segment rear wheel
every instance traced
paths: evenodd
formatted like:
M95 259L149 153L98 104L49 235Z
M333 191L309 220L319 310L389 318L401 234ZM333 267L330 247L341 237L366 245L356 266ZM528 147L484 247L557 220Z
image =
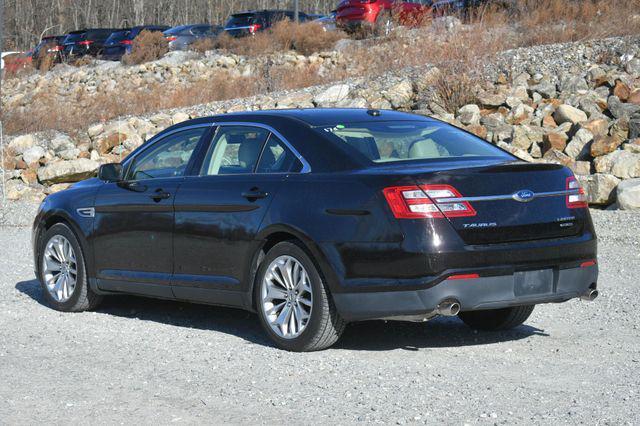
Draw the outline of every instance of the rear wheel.
M467 325L472 328L482 330L506 330L514 328L524 323L530 316L534 309L535 305L527 305L500 309L476 311L462 312L458 314L461 320Z
M57 310L71 312L75 312L93 309L99 304L102 298L91 290L88 285L83 252L75 235L67 225L60 223L51 227L44 235L38 256L40 280L45 298L50 306Z
M273 341L281 348L293 351L313 351L328 348L338 340L345 327L345 323L339 316L325 284L314 263L306 252L296 244L289 242L283 242L274 246L263 259L257 274L256 304L262 326Z

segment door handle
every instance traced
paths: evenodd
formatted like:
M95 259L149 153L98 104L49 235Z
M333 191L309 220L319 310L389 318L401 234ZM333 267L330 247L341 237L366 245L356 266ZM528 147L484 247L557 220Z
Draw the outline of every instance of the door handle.
M165 199L169 199L171 196L171 194L162 190L163 189L158 189L150 196L154 201L158 202L161 200Z
M241 195L245 198L251 201L253 200L262 199L266 198L269 194L267 192L261 191L257 188L253 188L248 191L243 192Z

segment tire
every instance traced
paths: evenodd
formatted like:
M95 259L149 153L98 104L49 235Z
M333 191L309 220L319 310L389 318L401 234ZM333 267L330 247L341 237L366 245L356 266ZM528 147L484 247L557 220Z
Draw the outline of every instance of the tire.
M271 339L279 348L295 352L318 351L332 346L340 337L344 330L346 323L338 314L325 282L313 260L305 250L293 242L280 242L270 249L260 264L256 278L255 293L255 303L262 326ZM287 287L285 280L280 272L296 262L302 266L307 278L298 280L305 283L301 288L299 296L301 301L311 302L308 305L298 301L298 294L292 286ZM270 301L269 296L274 288L279 296ZM298 318L309 316L301 321L305 324L296 323L296 314L299 310ZM281 327L275 324L281 317L284 323ZM291 302L287 305L285 296L290 297ZM281 303L285 304L278 312L277 308ZM298 277L302 273L298 267ZM288 337L284 337L286 332L290 333ZM296 280L290 278L290 283ZM289 276L296 276L295 272ZM276 279L276 275L281 279Z
M492 331L512 329L524 323L530 316L534 309L535 305L526 305L493 310L471 311L458 313L459 318L467 325L472 328L480 330Z
M373 30L374 35L378 37L383 36L388 36L391 32L393 30L394 24L393 18L391 12L387 11L381 11L376 18Z
M97 307L102 300L102 296L96 294L89 288L86 273L86 268L84 254L80 245L73 231L65 224L59 223L52 226L44 235L39 246L37 271L38 269L39 278L45 299L48 305L57 310L67 312L77 312L91 310ZM75 257L75 279L75 284L72 291L68 291L67 297L57 298L58 293L54 291L57 295L53 295L47 284L48 278L48 272L45 263L45 255L51 260L47 253L47 246L55 241L60 242L66 240L69 244Z

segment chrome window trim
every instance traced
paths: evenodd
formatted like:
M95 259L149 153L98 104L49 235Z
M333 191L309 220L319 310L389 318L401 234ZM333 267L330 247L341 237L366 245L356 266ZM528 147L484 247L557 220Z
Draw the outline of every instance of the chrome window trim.
M515 199L517 192L516 193L500 195L487 196L467 197L437 198L438 203L466 202L478 202L489 201L512 200L522 202ZM536 198L553 197L575 195L581 194L580 193L579 189L567 190L535 193L532 197L524 202L529 202Z
M266 124L246 121L248 122L223 122L215 123L214 125L219 127L232 126L237 126L256 127L264 129L270 132L280 139L286 146L302 164L302 169L298 172L267 173L260 173L260 175L279 174L305 174L311 172L311 167L307 161L282 134L272 127ZM266 139L265 146L268 141L268 139ZM254 172L250 174L258 174Z

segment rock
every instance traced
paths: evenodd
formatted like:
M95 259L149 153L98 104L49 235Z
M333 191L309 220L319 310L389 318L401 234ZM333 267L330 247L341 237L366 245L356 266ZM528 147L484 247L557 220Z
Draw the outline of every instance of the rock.
M410 108L412 100L414 96L413 86L410 80L402 80L383 92L384 97L389 101L393 108L403 108L405 109Z
M122 143L127 139L127 135L119 133L113 133L96 141L93 145L94 149L98 151L99 154L106 154L110 152L114 148Z
M618 138L615 136L604 136L595 139L592 143L590 148L590 152L592 157L596 157L604 155L614 151L622 144L623 140Z
M350 86L346 84L338 84L330 87L320 93L313 98L313 103L317 106L324 106L331 105L338 102L345 100L348 96L350 91Z
M94 175L99 165L97 162L89 159L75 159L77 160L61 161L52 163L38 169L38 179L43 183L47 184L73 182L79 181L85 179Z
M573 159L562 152L555 149L551 149L544 153L543 159L549 162L560 164L567 166L571 165L573 163Z
M622 102L627 102L628 99L631 93L629 86L620 80L616 80L616 82L613 91L613 95L618 97Z
M480 110L478 106L474 104L469 104L460 108L457 113L458 115L457 117L460 122L465 125L479 125L481 116L480 114Z
M309 93L305 92L298 93L294 93L277 100L276 107L280 109L289 108L310 108L314 107L312 101L312 97Z
M604 136L608 133L609 125L608 121L605 119L595 119L581 125L581 126L589 131L595 137Z
M578 179L585 190L587 196L587 200L590 205L608 205L615 202L616 194L616 188L621 180L612 175L596 173L588 176L578 176Z
M5 194L6 198L13 201L18 200L33 199L37 199L43 197L37 191L26 184L22 180L11 179L6 182L4 186Z
M45 151L42 147L38 146L32 146L23 152L22 157L26 164L30 164L38 161L45 156Z
M532 144L541 144L543 141L544 130L541 128L531 126L523 125L513 127L511 142L513 146L520 149L527 150L531 147Z
M627 100L628 103L631 104L636 105L640 105L640 89L637 89L632 92Z
M554 131L544 134L543 142L543 146L544 152L549 151L547 150L554 149L560 151L564 151L566 147L567 143L568 137L565 133L561 132L552 132Z
M529 86L529 91L532 95L535 91L535 93L539 93L543 98L548 99L554 98L557 96L556 85L548 80L542 80L541 82L533 86Z
M588 120L586 113L577 108L571 106L566 104L558 106L553 116L556 122L560 124L567 122L571 122L572 124L576 124L580 122L583 122Z
M90 138L92 139L101 134L104 130L104 125L102 124L98 124L91 126L87 129L87 133Z
M616 176L623 179L636 178L640 177L640 154L635 154L628 151L618 151L624 154L615 159L611 168L611 173Z
M64 134L59 134L49 142L48 147L55 152L57 152L75 147L75 143L73 141L68 135Z
M501 141L497 143L499 147L509 152L520 159L525 161L532 162L535 160L526 150L521 149L514 146Z
M557 124L552 115L545 115L542 121L542 126L548 128L556 128L557 126Z
M494 93L489 93L485 92L478 96L478 102L482 105L488 107L492 107L496 108L505 104L506 102L506 97L504 94Z
M528 105L521 103L511 110L509 114L508 119L509 123L516 125L519 124L527 124L531 122L534 113L534 109Z
M575 175L590 175L591 173L591 162L589 161L576 161L569 165L569 168L573 171Z
M47 194L51 194L59 192L68 188L72 185L68 183L62 183L60 184L54 184L47 187L46 186L45 193Z
M578 159L580 160L588 158L590 154L590 144L593 139L593 134L584 128L580 128L576 133L571 140L567 145L565 149L565 153L574 159Z
M486 127L482 125L478 124L476 125L471 125L466 127L465 130L466 130L481 138L486 140L488 136L488 131Z
M625 68L626 72L637 78L638 77L640 77L640 58L633 58L625 64Z
M640 210L640 179L630 179L621 182L617 188L617 201L618 205L621 210Z
M631 140L632 139L640 138L640 118L634 118L630 120L629 119L628 126L629 131L628 136Z
M72 160L78 158L80 155L80 150L77 148L71 148L64 150L57 153L58 157L65 160Z
M8 147L10 150L17 154L22 154L29 149L33 147L37 143L36 138L32 135L28 134L26 135L18 136L9 142Z
M634 115L635 113L640 112L640 105L628 104L623 104L617 96L612 95L608 98L607 103L607 107L612 116L617 119L625 117L628 118Z
M191 117L186 113L182 112L178 112L173 115L171 119L172 123L172 124L176 124L189 120Z
M626 118L622 118L615 121L610 128L609 134L613 137L620 139L621 144L625 140L629 138L629 120Z

